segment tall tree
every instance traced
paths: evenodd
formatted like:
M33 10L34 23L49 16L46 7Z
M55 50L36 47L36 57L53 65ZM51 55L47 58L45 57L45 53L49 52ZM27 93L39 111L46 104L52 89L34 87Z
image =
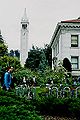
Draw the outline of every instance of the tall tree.
M9 53L9 56L16 57L19 59L20 57L20 53L18 49L16 50L11 49Z
M4 42L3 38L1 34L1 29L0 32L0 44L4 44Z
M25 67L32 69L32 70L38 70L39 68L41 68L42 65L39 65L44 63L43 60L46 61L46 57L44 57L45 55L44 51L43 51L43 48L34 47L33 45L31 50L29 51L27 60L26 60ZM45 58L45 59L44 59Z
M0 66L7 68L5 67L9 66L13 66L15 69L20 68L21 68L20 61L14 57L8 56L2 56L4 57L0 57Z
M14 50L13 49L11 50L10 51L9 55L13 57L14 57Z
M19 60L20 57L20 53L19 50L15 50L14 53L15 51L15 58L16 56Z
M3 39L2 35L1 34L1 30L0 33L0 57L6 55L8 55L8 46L6 45L4 40Z
M41 58L38 69L40 70L38 71L44 72L45 69L47 65L47 62L45 54L43 50L41 50L40 58Z
M49 66L52 67L52 51L51 47L47 44L45 45L44 46L44 50L46 58L47 61Z
M0 43L0 56L8 55L8 48L4 43Z

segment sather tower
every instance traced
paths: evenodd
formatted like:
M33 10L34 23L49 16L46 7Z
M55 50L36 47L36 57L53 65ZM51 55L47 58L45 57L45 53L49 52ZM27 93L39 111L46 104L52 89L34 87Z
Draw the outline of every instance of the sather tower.
M26 12L26 7L24 13L24 14L21 20L21 33L20 46L20 61L22 66L24 66L25 63L28 56L28 41L29 27L29 23Z

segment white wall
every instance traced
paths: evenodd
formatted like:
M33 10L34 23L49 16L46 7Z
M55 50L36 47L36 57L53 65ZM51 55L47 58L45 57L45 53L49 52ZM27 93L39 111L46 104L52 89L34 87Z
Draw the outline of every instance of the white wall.
M66 29L62 29L60 32L59 36L57 37L59 40L59 54L56 55L56 56L58 60L63 60L64 58L68 58L70 61L71 63L71 56L80 56L80 34L80 30L73 29L69 29L69 30L65 28ZM71 35L75 35L78 34L79 36L79 47L74 47L76 48L73 47L72 49L71 44ZM75 71L75 74L80 75L80 71ZM80 57L79 58L79 70L80 68ZM52 57L53 59L54 55L53 53L55 52L52 52ZM54 47L55 45L56 41L54 44ZM54 42L55 40L56 40L55 38Z

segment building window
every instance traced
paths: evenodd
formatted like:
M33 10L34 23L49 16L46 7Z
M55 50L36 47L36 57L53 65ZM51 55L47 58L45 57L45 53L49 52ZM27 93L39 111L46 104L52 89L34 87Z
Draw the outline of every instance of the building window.
M55 57L55 48L53 48L54 55Z
M78 35L71 35L71 47L78 47Z
M78 55L77 57L75 56L76 57L71 57L71 60L72 70L76 69L80 69L79 68Z
M59 53L59 40L57 43L57 53Z
M55 44L54 51L54 56L57 56L59 52L59 41Z

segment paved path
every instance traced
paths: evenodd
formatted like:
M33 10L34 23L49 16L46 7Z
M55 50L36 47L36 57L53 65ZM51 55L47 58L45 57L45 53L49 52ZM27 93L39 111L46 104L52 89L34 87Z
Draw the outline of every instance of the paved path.
M55 117L49 116L45 116L45 120L78 120L75 118L71 118L63 117L53 116Z

